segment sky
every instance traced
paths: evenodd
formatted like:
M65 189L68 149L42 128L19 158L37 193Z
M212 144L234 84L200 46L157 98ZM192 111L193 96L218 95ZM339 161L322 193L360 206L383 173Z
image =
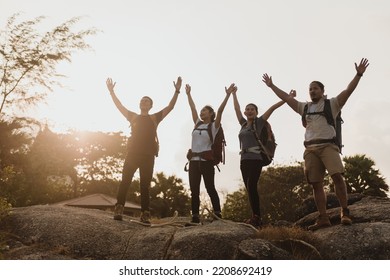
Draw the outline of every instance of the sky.
M285 1L241 0L200 0L196 1L178 0L114 0L108 1L0 0L0 25L3 29L7 18L20 11L22 20L44 15L46 18L41 25L42 30L50 30L55 26L75 16L83 16L77 28L98 28L100 32L87 40L94 50L74 53L72 63L60 63L57 70L68 77L61 80L65 87L56 89L48 98L46 103L29 112L30 115L47 123L54 132L65 132L70 129L109 132L121 131L126 135L130 134L129 124L114 105L104 83L109 76L116 82L116 95L129 110L139 112L138 102L144 94L154 99L152 114L167 106L174 93L173 81L180 75L183 79L183 86L174 110L159 124L160 155L156 160L155 171L180 177L188 187L188 175L184 170L186 151L190 148L193 125L184 85L191 84L192 96L199 111L205 105L212 105L216 110L226 94L224 88L234 82L238 87L238 97L242 110L248 102L257 104L261 114L280 99L260 80L263 73L271 75L275 84L286 91L296 89L298 101L309 101L308 86L311 81L318 80L324 84L327 97L334 97L347 87L355 74L355 65L365 56L370 64L360 83L343 109L343 156L364 154L373 160L388 184L390 176L390 102L388 97L390 70L390 2L386 0L330 0L326 1L308 0ZM304 131L299 115L285 104L269 118L278 144L273 166L293 164L302 160ZM238 134L240 127L236 119L231 97L221 118L227 142L226 164L221 166L221 172L216 171L216 188L222 195L237 190L242 184L239 166L239 149Z

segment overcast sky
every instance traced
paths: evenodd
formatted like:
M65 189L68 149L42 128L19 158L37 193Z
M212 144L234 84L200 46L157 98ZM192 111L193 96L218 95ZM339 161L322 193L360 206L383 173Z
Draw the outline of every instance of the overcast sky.
M339 0L317 1L313 0L277 1L248 0L232 1L138 0L84 1L23 0L0 0L0 23L3 30L7 18L17 12L22 12L22 19L29 19L42 15L48 17L41 26L45 31L75 16L85 16L77 26L81 28L95 27L103 32L87 40L95 51L75 53L72 63L61 64L57 70L69 77L61 81L69 88L59 89L47 99L47 105L38 107L31 115L47 122L54 131L61 132L71 129L98 131L122 131L128 136L130 132L128 123L111 101L105 83L106 78L110 77L117 82L116 93L127 109L138 112L139 99L146 94L154 99L153 113L166 106L174 93L173 81L180 75L184 84L189 83L192 87L192 95L199 111L207 103L217 109L225 94L224 87L234 82L238 87L238 96L242 109L250 102L257 103L261 113L279 100L261 81L261 75L266 72L273 76L274 83L284 90L296 89L300 101L309 100L308 85L314 79L322 82L329 97L335 96L344 89L355 75L354 63L364 57L368 58L370 65L357 88L343 109L343 124L344 156L364 154L372 158L389 184L390 168L389 80L390 74L390 2L385 0ZM192 120L184 87L175 108L160 125L158 129L161 148L160 155L156 160L155 171L178 176L187 184L189 175L182 170L186 161L185 154L191 143ZM304 131L298 114L286 105L275 111L269 120L273 128L278 145L274 164L288 164L302 160ZM216 188L222 192L231 192L238 189L241 182L239 163L238 123L233 110L233 101L229 100L222 119L227 141L227 163L216 176Z

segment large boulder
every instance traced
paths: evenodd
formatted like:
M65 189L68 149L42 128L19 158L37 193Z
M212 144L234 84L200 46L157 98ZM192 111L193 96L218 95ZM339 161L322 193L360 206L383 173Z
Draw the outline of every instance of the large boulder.
M328 210L333 226L312 232L304 232L318 241L314 246L297 237L281 239L280 237L261 239L261 232L248 225L225 220L219 220L199 226L185 226L189 219L181 217L158 221L150 226L142 225L128 217L121 221L113 220L112 213L99 210L77 208L64 206L36 206L13 209L11 214L1 223L2 232L6 234L6 243L0 246L0 256L6 259L88 259L101 260L105 259L162 260L194 260L231 259L280 260L286 259L347 259L351 260L366 259L390 259L390 202L389 198L363 197L350 206L354 223L350 226L340 226L340 208L336 207ZM304 229L315 221L318 213L310 213L295 223L294 229ZM272 230L282 229L276 227Z

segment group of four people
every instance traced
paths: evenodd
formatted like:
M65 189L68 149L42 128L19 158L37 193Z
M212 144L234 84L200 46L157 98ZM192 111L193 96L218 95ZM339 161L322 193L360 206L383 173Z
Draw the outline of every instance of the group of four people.
M199 113L191 96L191 87L187 84L185 88L194 124L191 148L193 154L190 158L189 171L189 179L191 195L192 223L199 223L200 189L200 184L202 176L216 216L221 217L221 209L219 197L215 187L214 174L214 162L201 157L202 152L211 150L212 141L209 136L208 127L211 123L211 132L214 139L221 125L222 114L230 96L233 95L234 107L238 121L241 126L239 133L241 152L240 168L251 206L252 215L246 222L256 227L262 226L257 184L262 170L262 158L254 131L254 128L259 134L274 110L286 103L296 112L301 115L305 115L305 150L304 154L305 172L308 183L313 186L313 192L319 216L315 224L309 226L309 230L314 230L332 225L326 212L326 196L323 186L325 171L329 173L335 185L335 189L341 208L341 223L349 226L352 222L348 207L347 191L343 175L344 170L340 155L340 151L334 140L336 135L335 128L329 124L323 114L314 114L318 112L323 112L326 97L323 83L316 81L310 82L309 91L311 102L300 102L295 99L296 95L295 90L291 90L289 94L280 89L274 84L271 76L263 74L263 82L282 100L272 106L258 118L258 107L252 103L246 105L243 117L237 96L237 87L234 83L225 89L226 95L216 113L211 106L204 106ZM180 76L174 84L175 92L168 106L156 113L149 115L153 103L152 99L146 96L142 97L139 105L140 109L140 114L130 111L123 106L115 94L114 90L115 84L110 77L106 80L106 84L115 105L131 124L131 135L128 141L127 155L124 164L121 183L118 192L114 215L114 219L121 221L127 193L135 172L139 168L141 199L141 214L140 221L144 223L150 223L149 198L149 189L153 174L155 156L158 152L159 146L157 135L158 124L171 112L175 105L182 86L182 80ZM355 89L369 64L367 59L363 58L359 64L355 64L356 74L345 90L329 100L334 119Z

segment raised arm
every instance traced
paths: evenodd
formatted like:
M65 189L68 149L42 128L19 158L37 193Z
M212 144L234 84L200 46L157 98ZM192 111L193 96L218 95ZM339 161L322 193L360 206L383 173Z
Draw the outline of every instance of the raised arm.
M175 105L179 94L180 92L181 87L182 83L182 78L179 76L177 79L176 83L174 82L173 82L175 89L174 95L173 96L170 102L167 107L164 108L162 112L162 119L163 119L171 112Z
M186 84L186 87L185 87L188 100L188 102L190 106L191 111L193 120L193 121L195 124L198 119L198 115L196 107L191 95L191 86L188 84Z
M285 101L281 100L283 101L280 101L271 106L262 116L262 117L264 120L268 120L268 119L276 109L280 107L284 104L285 104ZM296 92L295 90L291 90L289 96L293 98L296 97Z
M346 89L341 92L337 97L338 102L340 107L343 107L347 101L350 96L353 92L357 86L361 78L369 65L368 61L366 58L362 58L358 66L355 62L355 64L356 74L352 80L348 85Z
M233 98L234 107L237 119L240 122L243 118L243 117L240 106L237 96L237 87L234 88L236 89L232 92Z
M130 111L124 107L117 97L114 91L114 88L116 84L116 82L113 82L111 78L107 78L106 83L108 89L112 99L114 103L123 116L125 116L125 118L129 118L133 117L130 115L135 115L137 114L131 111Z
M277 87L277 86L273 84L272 77L273 76L268 76L267 72L266 74L263 75L263 80L262 80L268 87L272 89L277 96L288 104L294 111L298 112L298 102L296 99Z
M234 83L232 83L227 89L225 86L225 90L226 94L224 99L218 109L217 112L215 120L215 127L219 129L222 117L223 112L229 98L233 91L237 89Z

